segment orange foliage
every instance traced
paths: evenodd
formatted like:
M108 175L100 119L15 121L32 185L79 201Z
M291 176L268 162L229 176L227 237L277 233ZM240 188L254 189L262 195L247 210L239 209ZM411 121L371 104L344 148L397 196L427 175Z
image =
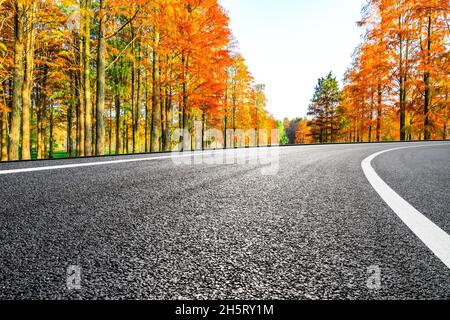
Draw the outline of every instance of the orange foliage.
M353 65L346 76L343 105L348 124L344 131L344 140L357 141L424 139L439 139L447 137L449 113L449 79L450 61L448 43L449 35L448 20L450 12L450 6L447 0L370 0L363 11L364 15L359 25L365 29L365 41L356 51Z

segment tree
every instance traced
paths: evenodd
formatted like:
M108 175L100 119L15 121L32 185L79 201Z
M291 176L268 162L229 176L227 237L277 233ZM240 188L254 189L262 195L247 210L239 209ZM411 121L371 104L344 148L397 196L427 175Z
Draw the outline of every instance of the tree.
M289 140L287 136L285 127L284 126L282 121L277 120L276 123L277 128L278 132L279 142L280 145L287 145L289 142Z
M321 143L335 142L337 130L338 130L338 120L337 118L338 106L341 99L341 92L337 81L331 72L324 78L320 78L314 92L314 96L308 109L308 115L313 116L313 135L316 136Z
M312 142L311 137L311 131L310 127L309 127L306 119L303 119L298 122L297 127L295 133L295 144L304 144Z
M25 65L24 81L22 89L22 135L21 158L23 160L31 160L30 149L30 122L31 100L31 94L33 82L34 62L35 32L35 22L36 0L31 0L27 1L27 5L25 9L25 30L26 38L24 67Z
M97 75L96 118L96 147L95 149L96 155L104 155L105 153L104 146L105 148L105 128L104 123L105 101L105 82L106 36L106 0L100 0L99 7L99 20L97 58Z
M11 122L9 144L9 160L19 160L20 135L22 100L22 96L24 72L24 27L25 5L22 1L14 1L14 70L13 81L14 85L13 90Z
M83 64L82 62L84 85L83 89L84 95L84 117L85 121L84 126L84 156L92 156L92 115L91 92L91 77L90 68L91 54L90 50L91 36L91 18L93 13L91 0L84 0L83 15L82 21L84 25L83 42Z
M233 128L232 146L238 144L237 129L257 131L276 128L273 118L266 110L266 100L263 85L255 85L230 31L228 16L217 0L113 0L70 0L54 1L32 0L21 1L6 0L1 2L0 11L2 26L0 30L0 80L1 160L10 160L53 157L57 152L72 156L102 155L107 152L124 153L145 151L170 151L178 143L171 138L175 129L179 128L189 132L181 137L184 151L198 147L194 139L198 132L197 125L201 123L202 149L221 142L206 136L207 129L216 128L224 132Z
M345 110L346 134L349 140L373 140L373 111L376 110L376 141L397 139L401 140L418 139L428 140L434 137L441 137L442 128L447 127L447 121L443 111L445 104L448 85L448 47L445 42L449 35L448 21L449 7L447 1L435 0L370 0L363 10L363 17L359 25L364 28L364 41L357 49L352 67L347 72L343 107ZM394 130L394 125L398 125L399 130Z

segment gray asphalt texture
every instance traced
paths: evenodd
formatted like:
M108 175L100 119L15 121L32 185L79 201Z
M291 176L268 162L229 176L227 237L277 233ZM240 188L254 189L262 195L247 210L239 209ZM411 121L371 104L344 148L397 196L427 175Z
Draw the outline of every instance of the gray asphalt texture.
M5 175L0 175L0 299L450 299L450 271L403 223L370 186L361 168L361 160L378 151L410 144L361 144L291 147L279 148L279 172L275 175L263 175L261 169L268 164L191 164L177 165L170 159ZM444 230L450 233L450 142L430 147L407 149L389 152L374 160L373 165L378 174L400 195ZM29 167L125 159L129 157L0 164L0 170ZM71 265L81 266L81 290L69 290L66 285L67 267ZM367 268L378 265L381 271L381 289L367 288ZM248 151L238 150L239 157Z

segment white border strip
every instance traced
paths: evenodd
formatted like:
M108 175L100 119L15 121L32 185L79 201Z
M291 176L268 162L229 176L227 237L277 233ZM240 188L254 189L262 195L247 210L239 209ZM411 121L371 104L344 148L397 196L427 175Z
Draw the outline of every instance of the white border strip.
M399 195L380 178L371 165L371 162L377 157L382 154L393 151L403 149L419 147L426 147L447 145L449 144L435 144L431 145L427 145L403 147L386 150L375 153L362 161L361 166L368 180L375 190L388 205L396 214L422 242L450 269L450 235L441 229L430 220L412 206Z

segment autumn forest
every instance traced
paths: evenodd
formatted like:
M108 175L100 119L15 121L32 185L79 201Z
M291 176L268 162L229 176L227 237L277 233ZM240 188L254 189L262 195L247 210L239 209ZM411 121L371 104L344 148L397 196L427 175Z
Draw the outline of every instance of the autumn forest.
M230 27L228 14L218 0L0 0L0 86L1 160L5 161L149 152L180 151L226 147L266 145L273 142L274 132L278 132L277 143L284 144L447 139L450 113L450 3L446 0L368 0L362 9L362 16L358 24L363 33L362 42L355 51L352 63L343 79L338 79L331 73L322 77L313 91L307 115L301 118L278 121L269 113L264 84L255 83ZM219 130L221 137L209 135L211 129ZM244 140L236 133L238 129L247 132Z

